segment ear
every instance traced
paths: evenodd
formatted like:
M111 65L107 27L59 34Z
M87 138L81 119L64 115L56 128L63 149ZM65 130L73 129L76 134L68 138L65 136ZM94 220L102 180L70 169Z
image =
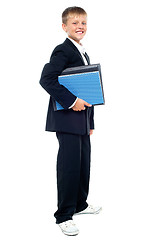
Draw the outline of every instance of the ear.
M62 29L66 32L67 32L67 28L66 24L62 23Z

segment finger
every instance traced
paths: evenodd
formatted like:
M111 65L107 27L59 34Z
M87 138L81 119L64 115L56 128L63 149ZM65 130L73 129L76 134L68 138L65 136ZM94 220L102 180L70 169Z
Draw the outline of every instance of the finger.
M92 105L86 102L85 101L84 105L89 107L93 106Z
M78 109L76 108L72 108L73 111L78 111Z

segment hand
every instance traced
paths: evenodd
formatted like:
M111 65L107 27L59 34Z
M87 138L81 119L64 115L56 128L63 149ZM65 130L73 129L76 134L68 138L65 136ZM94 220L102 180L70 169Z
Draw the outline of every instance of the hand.
M77 102L75 104L72 108L74 111L80 111L85 110L85 106L91 107L92 105L79 98L78 98Z
M90 129L90 137L93 133L93 129Z

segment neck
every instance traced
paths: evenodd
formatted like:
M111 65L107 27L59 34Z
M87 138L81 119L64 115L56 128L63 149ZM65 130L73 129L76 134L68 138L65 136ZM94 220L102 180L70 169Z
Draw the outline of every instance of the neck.
M69 36L68 37L69 39L76 42L77 43L82 46L83 45L79 42L81 41L77 41L73 39Z

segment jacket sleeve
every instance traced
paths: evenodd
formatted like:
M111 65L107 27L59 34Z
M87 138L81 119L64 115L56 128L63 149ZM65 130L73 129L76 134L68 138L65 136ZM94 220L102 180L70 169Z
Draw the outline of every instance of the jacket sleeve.
M51 58L49 63L45 64L44 68L43 68L40 80L40 85L49 93L51 97L57 101L64 109L68 109L74 102L76 100L76 96L74 95L66 88L58 82L58 76L62 74L61 73L67 66L69 61L64 49L60 48L60 46L59 46L57 47L56 47L52 54Z
M95 128L94 123L94 107L92 105L91 109L92 107L91 111L90 120L90 129L94 129Z

